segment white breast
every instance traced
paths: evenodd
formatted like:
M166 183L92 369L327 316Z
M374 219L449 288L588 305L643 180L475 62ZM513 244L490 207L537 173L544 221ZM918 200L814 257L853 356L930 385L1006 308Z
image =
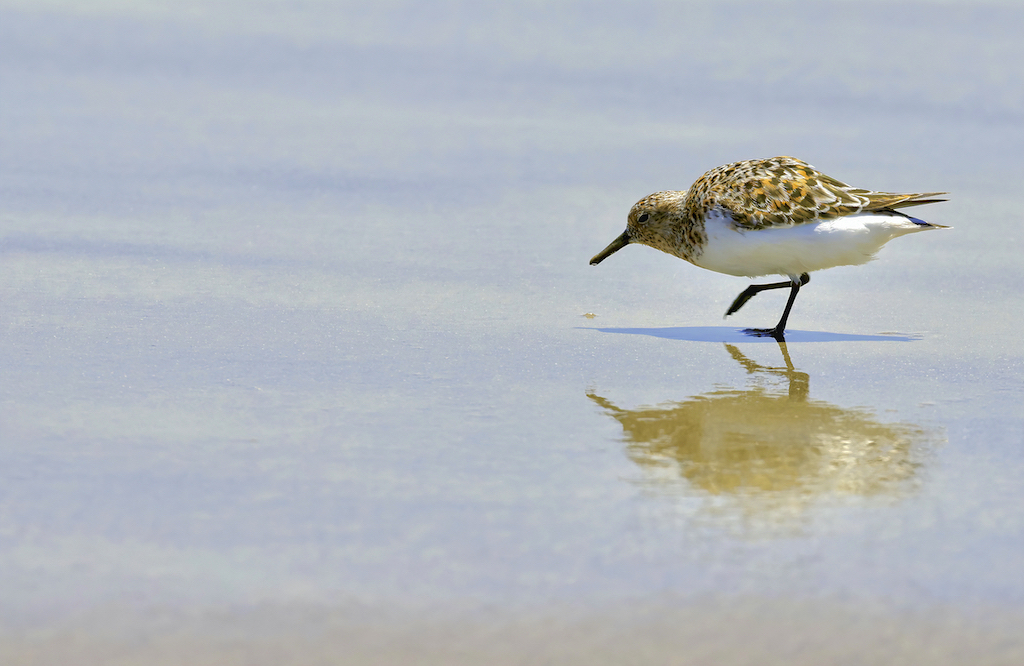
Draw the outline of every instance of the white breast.
M742 230L737 228L728 214L713 211L705 220L707 242L701 255L692 262L697 266L729 275L751 277L776 274L791 276L837 266L863 264L870 260L885 243L895 237L936 227L917 224L901 215L865 213L789 227L775 227L756 230Z

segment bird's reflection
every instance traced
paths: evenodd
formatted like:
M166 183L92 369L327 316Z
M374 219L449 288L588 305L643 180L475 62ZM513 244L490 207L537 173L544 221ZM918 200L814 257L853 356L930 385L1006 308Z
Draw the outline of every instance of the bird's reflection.
M721 388L679 402L625 410L593 392L587 395L622 425L628 456L644 471L642 483L658 490L719 499L746 514L797 515L811 503L839 495L901 497L915 490L919 469L937 440L936 433L907 423L882 423L869 409L845 408L809 397L809 375L794 368L785 343L779 343L785 367L762 366L748 358L734 345L725 344L728 353L752 375L750 388Z

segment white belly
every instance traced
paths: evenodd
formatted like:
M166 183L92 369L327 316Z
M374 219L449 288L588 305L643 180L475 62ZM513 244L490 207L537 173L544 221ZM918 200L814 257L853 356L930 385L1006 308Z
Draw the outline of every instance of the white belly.
M894 237L936 227L918 225L902 216L868 213L788 227L769 228L758 230L739 230L728 216L712 215L705 220L707 242L701 255L692 262L697 266L729 275L753 277L776 274L792 276L836 266L864 264L886 243Z

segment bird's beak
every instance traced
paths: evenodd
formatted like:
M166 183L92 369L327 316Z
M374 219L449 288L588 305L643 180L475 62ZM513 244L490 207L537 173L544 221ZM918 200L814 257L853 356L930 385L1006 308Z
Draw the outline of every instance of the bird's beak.
M590 260L590 265L596 265L612 254L626 246L631 242L631 238L628 229L627 229L604 249Z

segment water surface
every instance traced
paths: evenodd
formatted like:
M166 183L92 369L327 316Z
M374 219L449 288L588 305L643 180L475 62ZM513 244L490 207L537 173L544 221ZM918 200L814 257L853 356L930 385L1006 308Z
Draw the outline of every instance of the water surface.
M440 3L79 3L0 1L0 361L0 660L12 663L737 663L1022 663L1024 415L1019 184L1024 176L1024 10L1012 3ZM621 231L631 204L655 190L684 188L706 169L736 159L793 154L854 185L896 191L950 190L950 202L918 209L921 217L954 228L895 240L869 265L818 272L795 304L786 345L737 332L776 321L786 295L764 293L724 322L721 314L748 282L703 271L645 247L629 247L595 269L587 261Z

